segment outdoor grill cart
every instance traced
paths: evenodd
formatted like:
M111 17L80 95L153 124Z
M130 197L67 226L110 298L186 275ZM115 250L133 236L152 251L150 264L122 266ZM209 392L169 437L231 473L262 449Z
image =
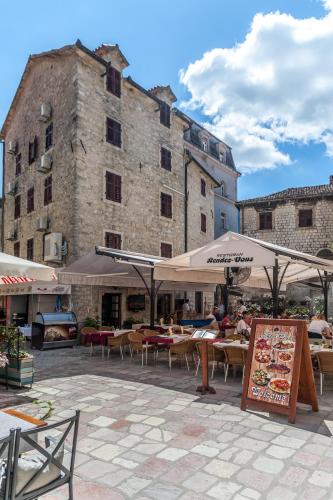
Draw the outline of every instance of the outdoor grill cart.
M60 312L56 313L36 313L36 321L32 323L31 347L41 350L52 348L67 347L71 347L77 344L78 334L78 325L76 316L74 312Z

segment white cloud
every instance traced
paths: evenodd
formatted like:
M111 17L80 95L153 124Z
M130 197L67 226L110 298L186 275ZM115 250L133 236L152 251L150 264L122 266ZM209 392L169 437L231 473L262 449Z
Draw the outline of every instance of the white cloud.
M191 99L181 105L188 109L200 109L208 118L208 125L214 133L232 146L237 166L243 171L249 171L291 164L292 160L280 147L289 142L306 144L312 141L325 144L327 155L333 156L333 0L323 0L325 10L321 18L298 19L284 13L256 14L252 22L250 30L243 42L229 48L215 48L180 72L180 79L191 94Z

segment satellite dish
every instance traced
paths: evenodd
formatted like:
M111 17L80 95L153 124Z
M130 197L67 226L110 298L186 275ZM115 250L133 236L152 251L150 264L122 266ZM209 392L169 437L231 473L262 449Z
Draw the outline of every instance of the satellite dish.
M231 286L239 285L247 281L249 278L251 274L251 268L249 267L231 267L229 268L225 268L224 270L224 274L227 281L229 277L229 281L228 285ZM229 269L229 274L228 272Z

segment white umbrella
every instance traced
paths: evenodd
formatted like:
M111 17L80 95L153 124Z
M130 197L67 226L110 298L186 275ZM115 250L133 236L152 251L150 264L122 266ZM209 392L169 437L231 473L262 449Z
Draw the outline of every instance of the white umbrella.
M54 268L41 264L9 255L5 253L0 252L0 275L2 284L18 283L30 280L49 281L56 279Z

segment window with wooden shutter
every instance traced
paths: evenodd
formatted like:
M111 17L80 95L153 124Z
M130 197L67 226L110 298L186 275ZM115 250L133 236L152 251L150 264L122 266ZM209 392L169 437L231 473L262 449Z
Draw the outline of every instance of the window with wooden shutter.
M206 183L204 179L201 179L201 195L205 197L206 197Z
M161 193L161 215L168 218L172 218L172 196L165 193Z
M106 187L105 196L107 200L110 200L119 203L121 203L122 197L122 180L121 176L111 172L107 171L105 176L106 180Z
M106 82L106 86L107 90L116 96L119 97L121 96L121 73L117 70L111 66L109 66L107 71Z
M206 224L206 216L205 214L201 214L201 232L207 233L206 232L207 227Z
M51 203L52 201L52 175L49 176L44 179L44 205L47 205Z
M18 153L15 158L15 176L17 176L21 174L21 169L22 165L21 163L22 157L21 153Z
M15 242L13 246L13 253L15 257L20 257L20 242Z
M27 240L27 260L29 260L33 261L34 255L34 242L33 238Z
M299 216L299 227L312 227L313 225L313 214L312 209L301 209L298 214Z
M259 213L259 230L272 230L272 212L270 211L266 212L263 212Z
M16 219L20 217L21 215L21 197L22 196L18 195L15 197L14 204L14 219Z
M121 124L110 118L106 118L106 141L120 148L121 148Z
M170 128L170 114L171 110L169 105L166 103L162 101L160 104L160 123L169 128Z
M53 123L50 123L47 127L45 133L45 151L47 151L53 144Z
M34 187L32 187L28 189L27 194L27 213L32 213L30 212L34 211Z
M108 248L121 249L121 235L117 233L107 232L105 234L105 246Z
M28 161L29 165L31 164L37 159L38 155L38 138L35 136L34 140L31 142L29 142Z
M163 243L162 241L161 246L161 257L168 258L172 258L172 245L167 243Z
M170 151L163 147L161 147L161 167L169 171L171 171L172 166L171 163L171 151Z

